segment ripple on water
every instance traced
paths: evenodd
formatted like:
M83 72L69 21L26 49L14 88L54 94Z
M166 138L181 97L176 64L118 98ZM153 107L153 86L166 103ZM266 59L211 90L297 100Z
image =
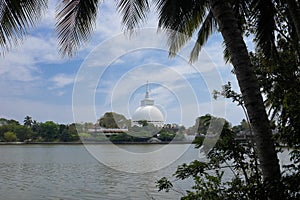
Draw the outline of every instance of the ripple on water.
M0 171L1 175L0 180L0 199L15 200L15 199L30 200L50 199L79 200L84 199L88 200L109 199L150 199L153 197L156 199L179 199L178 194L171 192L167 194L163 192L158 193L154 182L163 176L172 176L178 163L158 171L149 173L140 173L134 174L114 170L102 164L96 160L86 151L84 147L79 145L53 146L14 146L8 147L0 146ZM131 163L125 158L119 157L120 161L115 164L122 166L129 165L134 168L136 163ZM187 157L177 162L181 163L187 160L192 160L197 158L197 151L190 151ZM150 166L160 162L160 158L155 160L154 158L149 159L145 158L143 164ZM133 150L136 150L137 146L132 146ZM150 148L146 147L139 146L142 148ZM130 149L130 146L125 147Z

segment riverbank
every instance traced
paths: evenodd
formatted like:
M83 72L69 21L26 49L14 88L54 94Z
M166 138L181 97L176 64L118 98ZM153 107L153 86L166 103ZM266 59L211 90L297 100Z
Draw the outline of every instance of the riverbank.
M164 145L167 144L191 144L191 141L182 141L160 142L155 143L147 142L112 142L108 141L99 142L95 141L95 142L90 141L86 142L87 141L83 142L79 141L81 142L0 142L0 145L74 145L93 144L104 144L102 145L111 144L116 144L121 145L119 144L124 144L129 145L127 144L133 145L131 144L138 145L143 145L160 144Z

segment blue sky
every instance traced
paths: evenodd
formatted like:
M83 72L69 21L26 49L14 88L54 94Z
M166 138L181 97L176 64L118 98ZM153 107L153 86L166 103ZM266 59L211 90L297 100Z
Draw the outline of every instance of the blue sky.
M238 90L235 77L231 73L232 67L223 61L223 53L222 39L219 34L214 34L200 54L199 61L190 66L187 59L193 43L189 43L175 58L169 60L165 38L162 32L158 33L155 13L150 15L146 24L131 37L125 35L120 22L120 15L115 11L114 1L106 1L101 4L95 31L90 41L82 47L78 53L71 59L67 58L62 59L58 52L54 27L55 1L50 1L49 9L40 24L30 31L29 35L24 40L21 46L13 49L0 59L0 85L1 89L0 102L0 117L16 119L22 122L26 114L38 121L52 120L58 123L68 123L86 121L94 122L107 111L112 111L120 113L130 118L134 111L140 104L140 100L144 97L146 82L149 81L150 93L156 104L163 111L167 123L176 123L191 126L197 116L209 113L225 118L234 124L238 124L244 117L242 110L229 100L213 100L211 93L213 89L220 89L221 85L231 81L234 89ZM247 39L249 47L253 45Z

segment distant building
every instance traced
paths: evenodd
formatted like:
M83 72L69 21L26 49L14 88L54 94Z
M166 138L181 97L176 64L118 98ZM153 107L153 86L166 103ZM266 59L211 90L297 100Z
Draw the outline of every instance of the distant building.
M154 100L150 98L149 93L149 85L147 81L147 84L145 97L142 101L141 99L141 104L135 111L132 117L132 126L141 126L140 121L147 121L147 123L150 123L158 127L163 127L164 125L164 117L161 111L155 106L154 101Z

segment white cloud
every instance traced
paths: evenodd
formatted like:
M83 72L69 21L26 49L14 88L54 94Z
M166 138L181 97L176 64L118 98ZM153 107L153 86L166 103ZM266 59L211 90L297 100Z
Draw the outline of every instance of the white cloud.
M56 75L50 79L54 84L54 88L62 88L66 86L74 83L74 75L62 74L58 74Z
M24 117L28 115L34 119L38 121L46 121L51 120L60 123L73 123L72 113L72 109L71 105L56 105L56 102L51 103L47 103L39 101L34 101L22 99L14 98L10 98L0 97L1 107L1 117L12 118L17 120L23 122Z

